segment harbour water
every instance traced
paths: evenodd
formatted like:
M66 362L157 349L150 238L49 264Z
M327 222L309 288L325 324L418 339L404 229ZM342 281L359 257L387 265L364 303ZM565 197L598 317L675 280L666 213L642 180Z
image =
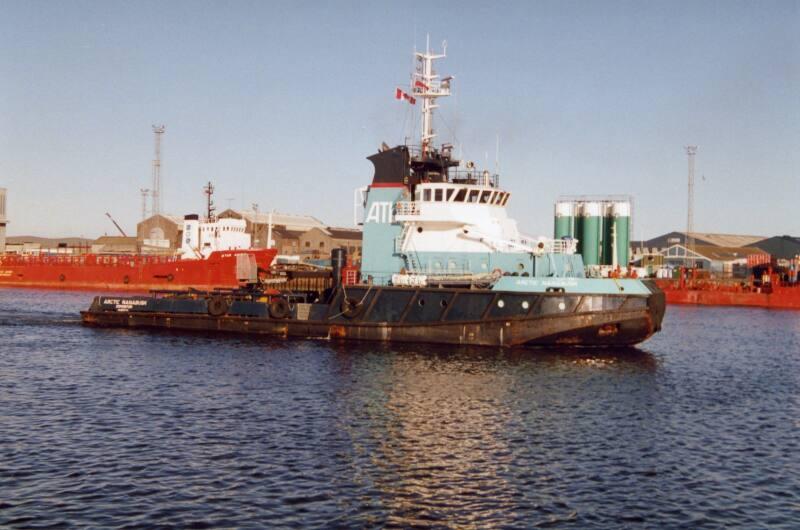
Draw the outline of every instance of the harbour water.
M89 305L90 293L0 290L0 527L183 527L506 527L609 528L622 526L796 528L800 519L800 313L730 308L669 307L663 331L636 351L511 351L281 340L152 331L82 328L77 312Z

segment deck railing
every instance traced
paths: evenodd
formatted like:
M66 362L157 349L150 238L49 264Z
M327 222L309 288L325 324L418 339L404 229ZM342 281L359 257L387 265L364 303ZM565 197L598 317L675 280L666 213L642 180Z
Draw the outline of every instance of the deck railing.
M76 256L54 255L16 255L10 254L0 256L0 265L21 265L25 266L36 265L93 265L126 266L124 265L134 266L138 264L145 264L168 263L178 261L180 258L173 256L137 256L115 255L82 255Z

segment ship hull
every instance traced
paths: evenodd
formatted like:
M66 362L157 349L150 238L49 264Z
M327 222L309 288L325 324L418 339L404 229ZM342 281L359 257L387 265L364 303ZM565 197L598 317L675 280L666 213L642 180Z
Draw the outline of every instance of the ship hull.
M770 292L722 290L718 289L694 289L685 287L681 288L677 282L659 282L664 291L667 304L720 306L756 307L770 309L787 309L800 310L800 287L776 287Z
M0 256L0 287L18 287L72 290L105 290L119 292L144 292L167 289L171 290L229 288L238 288L245 273L253 273L245 269L268 269L276 253L274 249L214 252L206 259L193 260L154 256L111 256L95 255L73 256Z
M642 342L660 329L664 313L664 297L656 288L650 296L569 295L492 292L478 293L467 290L448 289L360 288L337 294L329 304L298 304L287 318L270 317L267 303L244 301L230 303L230 313L215 316L208 314L208 300L168 300L166 304L180 304L178 310L160 310L164 302L146 298L128 299L112 299L96 298L89 310L81 313L85 325L103 327L150 328L240 333L299 338L511 347L531 347L555 345L592 347L631 346ZM360 310L355 314L341 314L345 300L361 300Z

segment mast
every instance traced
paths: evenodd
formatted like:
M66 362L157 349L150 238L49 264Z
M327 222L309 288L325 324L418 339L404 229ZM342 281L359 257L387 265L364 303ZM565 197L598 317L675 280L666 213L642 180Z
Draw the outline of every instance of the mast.
M435 136L433 125L433 112L437 107L436 98L450 96L450 84L452 76L440 80L433 67L433 61L446 57L446 41L442 43L442 54L432 53L430 49L430 40L428 35L425 52L415 52L417 64L416 69L412 77L412 91L415 97L422 99L422 118L421 139L422 157L426 157L432 150L432 143Z
M152 211L153 215L157 215L161 213L162 199L161 170L161 137L165 131L165 125L153 125L152 127L155 138L155 156L153 161L152 170L153 183L151 192L152 196Z
M687 213L687 230L685 239L687 254L694 252L694 186L695 164L695 158L697 150L697 146L690 146L685 147L688 157L688 190ZM695 263L693 254L689 259L690 267L694 268Z
M206 196L207 222L214 222L214 215L215 207L213 201L214 185L209 181L207 185L203 189L204 193Z

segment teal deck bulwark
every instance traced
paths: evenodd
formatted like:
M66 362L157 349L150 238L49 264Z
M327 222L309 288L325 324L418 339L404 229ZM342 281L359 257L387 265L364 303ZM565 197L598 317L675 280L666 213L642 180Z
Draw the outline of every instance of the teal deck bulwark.
M545 292L549 289L558 288L563 288L565 292L583 294L615 294L650 295L650 291L640 280L632 279L604 279L582 278L558 278L554 277L542 278L510 277L506 276L499 279L491 289L497 291L524 292Z

